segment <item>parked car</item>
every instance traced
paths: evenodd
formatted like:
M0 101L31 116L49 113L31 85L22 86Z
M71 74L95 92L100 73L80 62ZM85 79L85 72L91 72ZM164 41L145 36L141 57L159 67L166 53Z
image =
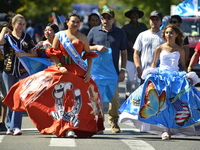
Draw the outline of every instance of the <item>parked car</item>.
M190 52L189 58L188 62L192 56L194 52L194 48L195 48L200 38L200 18L198 17L181 17L182 19L181 29L184 33L185 36L188 36ZM164 30L164 27L168 25L170 21L170 16L165 16L162 21L161 31L163 28ZM195 71L198 75L200 78L200 64L198 63L193 67L193 71Z

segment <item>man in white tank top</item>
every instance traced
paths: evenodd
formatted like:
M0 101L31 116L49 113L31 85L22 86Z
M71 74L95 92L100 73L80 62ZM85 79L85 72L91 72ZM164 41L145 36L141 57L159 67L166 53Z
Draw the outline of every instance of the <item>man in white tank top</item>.
M150 17L149 23L151 28L148 30L140 33L137 38L133 47L135 49L134 54L134 62L137 69L138 74L138 78L142 79L141 78L141 76L144 69L148 68L152 64L154 56L154 52L156 49L156 47L162 44L163 44L162 31L160 31L160 27L162 24L162 20L163 16L162 13L156 10L151 12ZM143 83L142 81L141 84Z

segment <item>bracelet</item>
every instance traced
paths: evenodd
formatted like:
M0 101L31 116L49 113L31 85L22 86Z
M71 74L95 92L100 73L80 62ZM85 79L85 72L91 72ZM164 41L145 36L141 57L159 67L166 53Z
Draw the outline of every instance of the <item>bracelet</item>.
M126 68L122 68L120 69L126 71Z
M58 62L57 66L61 66L63 64L59 63Z
M7 31L7 28L4 28L1 30L6 31Z
M192 70L192 67L188 67L188 69Z

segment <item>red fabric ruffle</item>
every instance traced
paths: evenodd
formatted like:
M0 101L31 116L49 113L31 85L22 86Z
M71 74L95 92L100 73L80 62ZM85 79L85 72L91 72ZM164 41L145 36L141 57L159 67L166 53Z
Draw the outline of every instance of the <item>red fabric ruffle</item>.
M61 50L51 47L50 47L46 49L46 55L49 57L53 57L51 56L55 55L60 59L63 55Z
M83 60L86 60L88 58L94 58L98 57L98 54L94 52L85 52L83 56L82 55Z

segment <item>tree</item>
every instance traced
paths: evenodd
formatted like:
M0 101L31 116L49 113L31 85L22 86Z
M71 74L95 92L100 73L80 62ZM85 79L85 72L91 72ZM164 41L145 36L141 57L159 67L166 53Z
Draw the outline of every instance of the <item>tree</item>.
M9 12L11 12L23 14L27 20L31 19L35 22L41 22L46 24L50 21L49 19L51 16L52 11L53 11L58 15L66 15L70 12L72 11L72 3L79 3L94 4L99 5L99 1L103 1L101 0L96 1L92 0L57 0L51 1L53 0L43 0L45 1L37 0L1 0L0 3L0 8L1 12L11 13ZM141 21L147 24L148 25L149 16L150 12L154 10L158 10L162 12L164 16L165 15L169 15L170 13L170 7L173 3L173 5L177 5L180 0L146 0L142 2L137 0L125 0L121 1L117 0L102 0L105 1L108 6L114 9L116 16L117 23L118 21L122 27L125 23L130 20L124 16L124 13L130 9L130 7L136 6L141 10L143 10L145 14ZM100 8L100 14L102 10L102 8Z

